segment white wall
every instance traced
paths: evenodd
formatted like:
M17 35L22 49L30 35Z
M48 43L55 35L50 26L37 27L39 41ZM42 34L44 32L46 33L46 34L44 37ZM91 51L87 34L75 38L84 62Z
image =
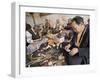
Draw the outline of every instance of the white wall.
M85 23L87 23L87 21L89 17L90 16L85 15L87 16L81 15L75 15L63 14L49 14L51 15L42 16L41 19L43 22L44 24L45 20L46 19L47 19L51 22L52 26L55 24L56 24L56 20L59 19L61 24L66 25L68 23L68 19L71 18L75 17L76 16L80 16L84 18Z
M41 24L41 20L40 15L39 13L35 13L33 14L35 22L36 25Z
M31 25L31 27L35 27L33 26L36 25L41 24L42 20L41 22L40 14L39 13L35 13L30 15L28 11L26 14L26 23Z
M100 21L99 23L100 19L100 0L1 0L0 3L0 11L1 9L0 16L0 80L100 80L100 51L99 47L100 41ZM10 70L11 64L10 66L11 62L11 2L14 1L19 1L30 2L34 4L32 5L37 4L41 5L40 4L44 5L46 4L47 6L60 5L64 6L69 5L84 6L91 7L89 6L94 6L98 8L98 10L97 17L96 17L98 22L97 23L96 22L97 26L93 26L97 29L95 30L96 32L96 36L95 38L97 39L95 43L97 44L93 46L98 48L96 50L98 51L97 62L98 63L97 68L97 73L93 73L81 74L66 74L62 76L51 76L53 77L48 76L44 76L31 78L27 78L15 79L9 76L10 72L11 68Z
M48 19L51 25L51 26L54 26L56 24L56 20L59 19L60 23L65 26L66 26L68 22L68 20L69 18L72 18L76 16L80 16L84 18L84 22L85 22L85 24L87 24L87 21L89 19L89 16L88 15L71 15L71 14L50 14L43 16L40 17L40 13L35 13L33 12L34 14L33 15L30 15L29 13L26 14L26 23L30 24L31 26L34 27L34 24L38 25L38 24L41 24L42 23L45 24L45 19ZM34 17L34 18L33 17ZM35 22L35 23L34 23Z
M34 27L34 21L32 15L31 15L28 13L26 13L26 23L31 25L31 27Z

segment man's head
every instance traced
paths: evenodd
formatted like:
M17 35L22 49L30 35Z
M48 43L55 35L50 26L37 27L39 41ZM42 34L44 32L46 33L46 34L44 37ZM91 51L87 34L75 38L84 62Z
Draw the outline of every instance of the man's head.
M80 33L82 30L84 25L84 21L82 17L78 16L77 16L73 18L72 21L72 26L73 30L77 33Z
M48 22L50 20L46 19L45 18L45 22Z
M59 18L58 20L57 18L56 23L60 23Z
M27 31L31 29L31 25L30 24L26 24L26 29Z
M71 23L71 20L73 19L69 18L68 21L68 23Z

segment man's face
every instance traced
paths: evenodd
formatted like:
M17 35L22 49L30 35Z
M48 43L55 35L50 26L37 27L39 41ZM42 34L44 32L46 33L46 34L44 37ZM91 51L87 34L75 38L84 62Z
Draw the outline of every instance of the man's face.
M73 30L77 33L79 33L81 30L81 24L78 25L74 20L71 25L72 25Z

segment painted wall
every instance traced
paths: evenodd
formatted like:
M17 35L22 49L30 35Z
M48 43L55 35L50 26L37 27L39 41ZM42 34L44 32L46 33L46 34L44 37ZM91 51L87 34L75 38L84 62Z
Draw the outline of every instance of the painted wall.
M35 24L36 25L43 23L44 25L45 23L45 19L48 19L52 27L53 26L56 24L56 20L59 19L61 24L65 26L67 25L68 21L68 19L72 18L76 16L80 16L84 18L84 21L86 25L87 23L88 18L89 20L89 16L79 15L69 15L65 14L67 15L63 14L49 14L45 16L41 16L41 18L39 13L35 13L32 15L27 14L26 17L26 23L29 23L33 28Z

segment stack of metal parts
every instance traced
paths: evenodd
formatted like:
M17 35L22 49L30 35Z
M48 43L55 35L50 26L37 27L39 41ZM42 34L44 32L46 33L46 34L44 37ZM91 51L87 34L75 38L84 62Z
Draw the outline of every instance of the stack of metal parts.
M63 54L64 53L59 52L61 51L53 47L51 48L50 48L46 50L39 50L35 52L31 55L29 55L26 57L30 59L29 63L28 61L26 65L28 67L35 67L38 66L36 67L41 66L52 66L65 65L65 61L63 60L65 60Z
M64 34L62 33L58 34L60 33L56 34L54 34L50 35L52 34L47 35L42 38L35 41L34 42L34 43L29 45L28 50L30 51L26 51L31 54L26 54L26 65L27 67L31 67L46 66L52 66L65 65L66 64L65 61L63 54L59 48L58 47L60 44L61 43L64 41Z

